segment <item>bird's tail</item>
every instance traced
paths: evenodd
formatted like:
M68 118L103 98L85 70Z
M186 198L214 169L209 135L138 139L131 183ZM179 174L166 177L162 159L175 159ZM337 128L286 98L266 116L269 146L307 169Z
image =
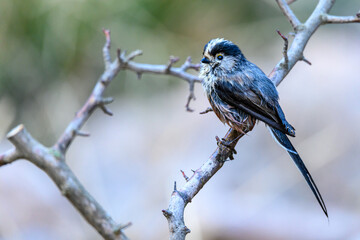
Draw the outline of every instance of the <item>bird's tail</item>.
M318 189L311 175L297 152L286 135L280 131L276 129L269 127L270 130L272 134L275 139L280 145L282 147L287 150L287 151L302 174L311 189L322 209L326 216L328 217L328 215L326 207L319 190Z

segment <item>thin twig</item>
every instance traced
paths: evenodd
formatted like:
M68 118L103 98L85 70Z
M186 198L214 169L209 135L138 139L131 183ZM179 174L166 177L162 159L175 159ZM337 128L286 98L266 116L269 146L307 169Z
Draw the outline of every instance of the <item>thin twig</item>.
M276 0L280 8L283 13L288 19L290 23L295 31L296 32L298 28L301 24L301 23L291 9L288 4L285 0Z
M322 20L324 24L344 23L360 23L360 14L358 13L354 16L336 16L327 14L323 14L322 16Z
M66 197L81 214L99 233L104 239L126 239L126 236L120 231L115 231L118 227L118 225L106 212L101 206L86 190L79 181L63 159L61 154L55 149L46 147L33 138L23 125L19 125L8 133L7 137L10 142L14 145L17 152L12 151L13 158L20 156L22 156L40 168L47 173L57 186L62 194Z

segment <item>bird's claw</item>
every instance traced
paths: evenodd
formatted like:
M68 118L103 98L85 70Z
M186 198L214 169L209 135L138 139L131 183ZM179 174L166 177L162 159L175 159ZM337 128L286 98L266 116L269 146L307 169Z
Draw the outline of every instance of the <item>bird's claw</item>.
M290 136L295 137L295 129L290 125L286 125L285 128L287 132Z
M220 141L220 138L217 136L215 136L217 143L218 147L224 146L230 150L229 160L230 158L230 160L234 160L234 159L233 155L238 153L237 152L226 140L227 139L222 138Z

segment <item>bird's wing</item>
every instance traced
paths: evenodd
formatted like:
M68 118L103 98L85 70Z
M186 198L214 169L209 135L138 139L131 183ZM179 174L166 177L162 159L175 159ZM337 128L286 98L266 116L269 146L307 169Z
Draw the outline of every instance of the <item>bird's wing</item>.
M217 94L221 100L225 102L231 106L240 110L262 121L272 127L279 130L287 135L287 132L281 122L275 110L270 108L263 98L255 92L249 88L246 88L242 85L235 81L221 80L215 84L215 89Z

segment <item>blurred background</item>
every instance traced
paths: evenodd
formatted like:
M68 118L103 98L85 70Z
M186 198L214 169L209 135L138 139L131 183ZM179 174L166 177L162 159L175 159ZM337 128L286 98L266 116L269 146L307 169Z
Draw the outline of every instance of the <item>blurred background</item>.
M190 55L196 63L200 60L204 44L214 37L224 37L238 44L247 58L269 73L282 56L283 41L276 33L276 28L285 34L292 29L274 1L218 1L184 0L180 2L160 0L109 1L80 0L76 1L36 0L1 0L0 8L0 152L12 147L5 136L11 128L23 123L32 135L48 147L52 145L87 98L98 78L104 70L101 51L104 43L102 28L111 28L113 56L118 47L124 50L142 49L145 53L135 61L156 64L167 64L170 55L180 56L179 66ZM310 40L305 50L305 57L312 62L312 67L300 61L279 87L280 101L289 122L297 129L297 138L291 139L304 160L320 190L328 208L330 219L326 219L311 191L286 152L275 143L262 123L238 142L236 160L228 162L206 185L186 208L185 221L191 232L187 238L191 240L270 239L360 239L360 166L359 161L360 123L360 24L323 25ZM180 187L184 182L179 169L191 176L191 170L200 167L216 148L215 136L224 136L228 128L219 122L213 113L199 115L209 106L200 85L195 86L197 100L190 105L195 111L191 113L184 111L189 86L182 80L167 76L146 75L139 81L134 73L124 71L109 85L106 95L116 97L110 106L115 116L109 117L97 110L82 130L92 133L90 138L77 138L69 149L67 161L81 182L118 223L134 223L125 233L132 239L168 239L168 225L160 210L167 208L175 180ZM46 174L27 161L18 161L0 168L0 240L37 239L101 239L96 231L92 229L58 190ZM360 8L359 0L337 1L331 13L337 15L354 15ZM299 0L290 5L303 22L315 7L316 1Z

